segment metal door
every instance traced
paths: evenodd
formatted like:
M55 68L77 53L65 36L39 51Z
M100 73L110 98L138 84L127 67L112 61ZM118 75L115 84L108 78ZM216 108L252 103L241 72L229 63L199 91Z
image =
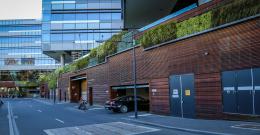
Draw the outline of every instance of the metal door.
M180 76L176 75L172 75L171 77L170 75L170 99L171 109L173 116L182 117L182 113L181 98L182 98L181 94L182 90L181 92L180 80Z
M234 71L227 71L222 73L222 83L223 99L223 110L224 112L237 113L237 103L236 88L235 83L236 85L236 72Z
M182 103L183 109L183 117L187 117L191 118L195 117L195 100L194 83L194 75L190 74L186 75L182 75L180 79L181 79L182 96L182 100L183 104Z
M187 117L191 118L195 117L195 101L194 82L194 75L192 74L187 74L183 75L176 75L170 76L170 92L171 98L170 96L171 102L171 108L173 115L174 116L183 117Z
M253 82L254 86L254 107L255 113L256 115L260 115L260 68L256 68L258 69L253 69L253 76L254 84Z
M252 75L252 71L251 69L247 69L245 70L241 70L237 71L237 85L238 95L237 93L238 112L244 114L252 114L253 112L253 98Z

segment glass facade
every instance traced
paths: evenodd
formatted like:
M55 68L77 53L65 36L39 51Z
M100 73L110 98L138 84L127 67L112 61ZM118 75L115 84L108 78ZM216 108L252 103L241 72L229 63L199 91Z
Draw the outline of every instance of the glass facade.
M28 80L28 76L29 72L39 72L53 70L58 66L56 61L48 56L42 53L41 46L41 20L0 20L0 81L13 81L17 79L18 81Z
M60 54L64 52L66 54L73 59L77 59L79 55L79 57L83 55L93 48L97 47L100 43L100 41L107 40L113 35L120 32L123 28L123 24L122 9L121 0L61 0L43 0L43 16L42 35L43 51L48 55L49 52L55 51ZM59 59L59 55L52 55L55 59Z

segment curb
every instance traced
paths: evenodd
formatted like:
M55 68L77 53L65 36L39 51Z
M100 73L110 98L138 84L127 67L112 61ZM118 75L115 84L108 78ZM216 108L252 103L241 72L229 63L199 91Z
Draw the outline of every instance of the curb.
M178 127L168 126L163 125L149 122L142 121L140 120L136 120L132 119L122 118L122 119L130 121L137 123L146 125L151 126L153 126L163 128L175 130L187 132L192 133L196 133L206 135L231 135L233 134L223 133L213 132L209 131L205 131L194 129L182 128Z

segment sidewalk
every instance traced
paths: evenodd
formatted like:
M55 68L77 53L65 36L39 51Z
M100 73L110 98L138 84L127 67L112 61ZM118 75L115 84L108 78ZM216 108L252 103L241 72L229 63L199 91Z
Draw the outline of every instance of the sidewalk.
M151 114L153 115L145 115L138 117L138 119L133 118L129 118L125 119L127 120L141 124L143 124L153 126L157 126L162 128L166 128L170 129L183 131L201 134L214 135L260 135L260 123L249 122L237 121L214 120L191 119L174 117L170 116L163 116L157 115Z

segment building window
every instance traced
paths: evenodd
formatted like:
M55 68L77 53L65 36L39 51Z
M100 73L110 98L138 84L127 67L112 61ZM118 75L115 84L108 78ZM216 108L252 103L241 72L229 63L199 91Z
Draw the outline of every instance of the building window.
M87 9L87 4L76 4L76 9Z
M18 64L18 60L17 60L13 58L6 58L5 61L5 65L17 65Z
M75 4L73 4L65 3L64 5L64 9L75 9Z
M64 16L64 20L75 20L75 14L64 14L63 18Z
M54 10L58 10L63 9L63 4L52 4L52 9Z
M51 34L51 41L62 41L62 34Z
M100 23L100 29L111 29L111 23Z
M121 20L121 13L112 13L112 20Z
M21 58L21 64L24 65L34 65L35 63L35 58Z
M58 21L63 20L63 14L52 14L52 21Z
M101 13L100 16L100 20L111 20L111 13Z
M75 34L63 34L63 40L66 41L71 41L75 40L74 35Z
M75 29L75 24L63 24L63 29Z
M88 20L99 20L99 13L89 13L88 16Z

